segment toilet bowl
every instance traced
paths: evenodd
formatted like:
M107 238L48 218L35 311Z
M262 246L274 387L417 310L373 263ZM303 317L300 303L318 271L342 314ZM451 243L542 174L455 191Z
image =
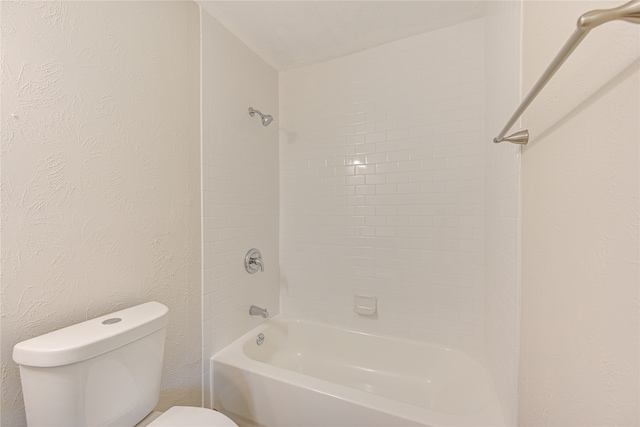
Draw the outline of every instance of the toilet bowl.
M57 426L117 426L136 427L144 425L152 427L238 427L233 421L222 414L210 409L194 407L174 406L147 424L139 422L146 420L159 401L164 344L166 331L168 308L157 302L149 302L52 332L21 342L14 347L13 360L19 364L27 421L27 425L40 427Z

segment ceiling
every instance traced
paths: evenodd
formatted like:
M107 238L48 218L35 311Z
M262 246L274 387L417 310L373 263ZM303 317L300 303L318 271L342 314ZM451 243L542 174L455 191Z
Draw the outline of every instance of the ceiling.
M306 1L226 1L198 0L200 5L268 63L279 71L317 63L353 53L386 43L484 16L485 5L484 1L428 0L406 1L399 0L381 1L330 1L326 0Z

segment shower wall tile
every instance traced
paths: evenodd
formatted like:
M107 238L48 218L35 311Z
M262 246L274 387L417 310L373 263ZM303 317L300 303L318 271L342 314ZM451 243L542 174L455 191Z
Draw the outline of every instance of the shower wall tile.
M478 19L315 65L280 73L280 222L281 302L283 313L378 333L430 340L480 351L484 344L485 302L484 242L485 230L485 168L484 19ZM353 313L354 294L376 295L379 309L375 316L367 317Z
M521 147L511 144L493 144L493 140L520 101L521 71L521 1L506 2L488 2L486 18L486 91L487 121L485 142L486 146L485 204L486 208L485 226L486 284L485 345L488 365L492 373L501 402L507 425L518 425L518 365L520 300L520 177Z
M253 304L267 308L272 315L279 313L278 192L278 74L205 11L201 9L202 52L202 152L203 226L203 368L204 406L211 406L209 390L210 373L209 360L212 355L257 325L262 320L248 315L249 307ZM244 258L248 250L254 247L262 251L266 271L251 275L244 270ZM274 116L276 122L264 128L259 118L249 116L248 107L253 107Z

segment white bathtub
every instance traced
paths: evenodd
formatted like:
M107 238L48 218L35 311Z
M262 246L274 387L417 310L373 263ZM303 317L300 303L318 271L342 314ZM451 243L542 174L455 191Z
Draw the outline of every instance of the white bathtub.
M232 418L241 426L293 427L320 426L455 426L489 426L504 425L495 392L485 368L466 354L443 346L377 336L340 329L314 322L280 319L276 317L264 323L215 355L211 360L213 407ZM263 345L257 345L256 339L259 334L265 335Z

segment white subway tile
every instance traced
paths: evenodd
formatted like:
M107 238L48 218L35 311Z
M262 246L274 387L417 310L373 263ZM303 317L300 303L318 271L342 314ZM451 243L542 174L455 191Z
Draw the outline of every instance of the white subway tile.
M484 300L476 301L484 289L484 158L484 63L477 51L483 52L483 19L449 27L322 64L280 73L280 117L290 135L296 135L295 143L281 134L280 155L281 256L282 274L288 278L288 295L282 297L283 312L352 325L374 332L390 332L473 348L483 346ZM353 294L366 291L379 297L379 318L364 321L350 311ZM511 209L496 209L504 216L517 215ZM504 251L514 246L511 241L503 240ZM427 304L434 309L419 310Z

